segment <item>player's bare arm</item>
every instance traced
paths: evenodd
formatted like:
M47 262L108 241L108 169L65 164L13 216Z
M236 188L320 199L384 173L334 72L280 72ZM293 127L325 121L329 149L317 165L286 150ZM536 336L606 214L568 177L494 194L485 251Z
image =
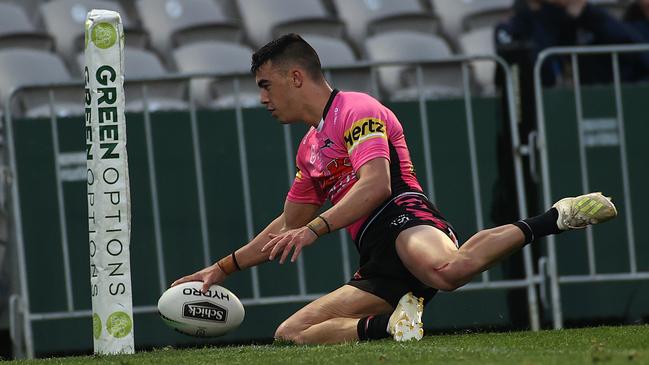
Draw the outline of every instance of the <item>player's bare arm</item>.
M362 165L357 172L358 181L338 203L319 216L314 219L305 226L289 230L283 233L269 235L272 239L265 244L261 251L266 252L270 251L269 259L271 260L281 253L280 263L284 262L293 248L292 263L296 260L303 248L313 243L317 238L334 230L342 228L369 214L373 211L391 195L389 162L386 158L375 158Z
M269 242L271 234L280 234L295 228L303 226L309 222L316 214L320 206L313 204L294 203L286 200L283 213L275 219L261 232L252 240L247 244L237 250L231 255L227 256L223 259L193 274L185 276L173 282L171 287L189 281L203 281L203 290L206 291L212 284L221 284L231 272L251 267L269 261L269 256L267 252L262 252L261 248Z

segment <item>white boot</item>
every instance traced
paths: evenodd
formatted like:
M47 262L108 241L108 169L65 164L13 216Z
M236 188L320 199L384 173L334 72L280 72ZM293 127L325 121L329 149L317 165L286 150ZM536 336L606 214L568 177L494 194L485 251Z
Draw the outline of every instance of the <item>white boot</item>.
M396 308L389 319L388 328L388 332L392 335L395 340L399 342L413 340L419 341L423 336L423 325L422 321L423 307L423 298L418 298L409 292L401 298Z
M552 206L557 209L559 214L557 225L560 230L579 229L584 228L589 225L604 222L617 216L617 210L610 198L604 196L599 192L579 196L566 198L562 199Z

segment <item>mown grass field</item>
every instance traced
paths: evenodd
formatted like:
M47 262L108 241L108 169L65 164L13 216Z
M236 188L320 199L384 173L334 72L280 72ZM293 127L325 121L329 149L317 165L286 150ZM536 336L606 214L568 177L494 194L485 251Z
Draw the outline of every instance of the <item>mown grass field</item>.
M280 345L213 347L198 349L176 349L169 347L148 352L142 352L132 355L54 358L25 361L13 361L6 364L100 364L136 365L145 364L155 365L202 364L295 364L306 363L331 364L553 364L649 364L649 325L635 326L583 328L556 331L438 335L426 336L421 342L399 343L389 340L366 343L322 346L306 346Z

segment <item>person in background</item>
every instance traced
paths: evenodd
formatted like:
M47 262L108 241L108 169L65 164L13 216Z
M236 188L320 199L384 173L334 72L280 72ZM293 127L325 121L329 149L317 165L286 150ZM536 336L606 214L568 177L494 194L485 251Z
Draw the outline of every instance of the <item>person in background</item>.
M623 20L636 34L642 42L649 43L649 0L637 0L629 5L624 15Z
M519 108L519 136L521 143L529 144L531 135L536 129L536 118L533 69L539 53L550 47L641 43L649 41L649 0L638 0L629 7L623 20L617 19L605 10L585 0L516 0L513 7L513 16L496 26L494 40L498 54L511 65L517 76L520 99ZM498 178L493 187L493 200L491 208L491 220L497 226L519 218L518 205L511 147L511 139L506 106L502 106L503 122L498 133ZM611 83L613 76L610 55L579 57L580 84ZM625 82L647 80L649 73L649 57L645 54L620 54L620 76ZM551 57L544 62L541 75L543 85L552 86L570 82L570 57ZM509 315L514 328L524 328L528 326L528 316L525 310L526 294L523 290L513 290L508 293ZM524 179L528 214L534 214L540 210L538 197L539 185L530 172L529 159L524 159ZM518 252L502 264L506 279L521 279L525 276L522 253ZM531 245L535 263L541 255L540 245ZM497 83L502 86L502 75L497 75Z
M508 20L496 26L495 41L497 49L508 51L515 49L520 52L524 51L533 63L541 51L547 48L557 46L575 46L629 44L649 42L649 22L647 16L649 0L638 0L627 11L630 20L618 20L602 8L592 4L585 0L522 0L515 3L513 16ZM613 77L610 55L579 57L588 62L580 62L580 81L585 84L610 83ZM646 79L649 74L649 58L636 54L621 55L621 77L623 81L634 81ZM547 60L542 69L542 81L545 86L560 84L568 73L567 60L556 57Z
M634 43L649 43L649 0L636 0L628 6L623 17L623 21L634 39ZM630 62L632 76L632 80L637 81L649 81L649 51L641 54Z

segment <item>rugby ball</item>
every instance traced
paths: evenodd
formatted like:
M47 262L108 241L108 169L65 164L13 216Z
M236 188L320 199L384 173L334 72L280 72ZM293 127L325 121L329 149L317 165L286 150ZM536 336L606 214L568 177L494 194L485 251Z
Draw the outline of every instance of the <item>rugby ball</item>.
M241 302L232 292L225 288L217 285L212 285L207 292L201 293L202 282L186 282L170 288L163 293L158 302L158 310L161 317L166 324L178 332L197 337L215 337L223 335L238 328L245 316L245 311Z

